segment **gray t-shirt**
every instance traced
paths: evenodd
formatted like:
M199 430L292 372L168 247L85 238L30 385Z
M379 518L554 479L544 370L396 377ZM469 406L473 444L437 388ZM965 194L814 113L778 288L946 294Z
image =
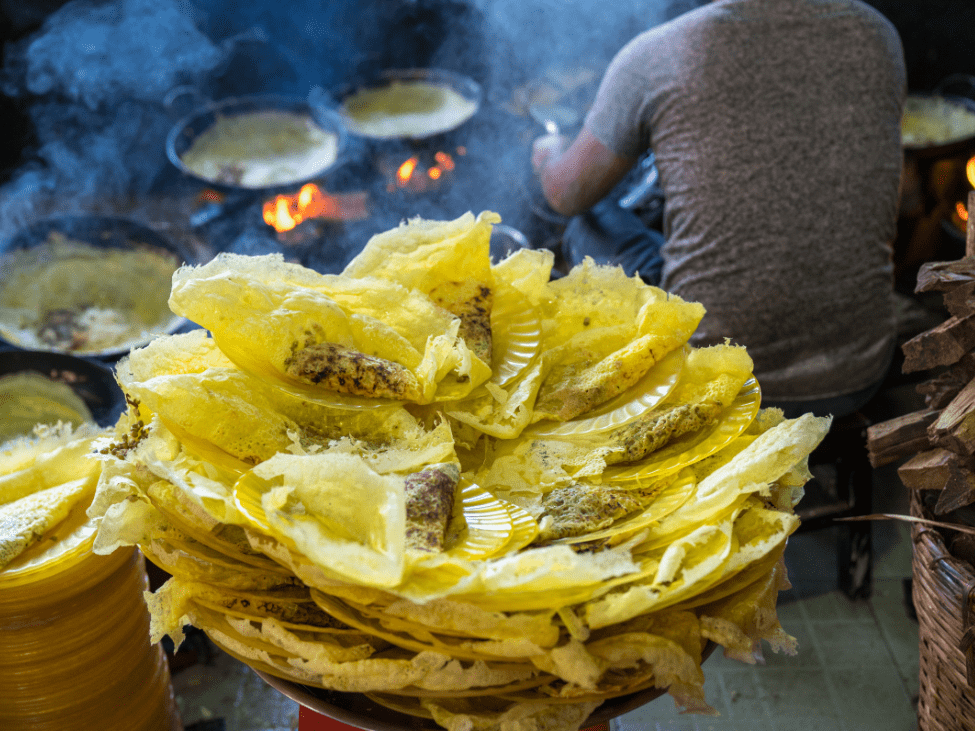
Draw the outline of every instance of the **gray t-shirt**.
M610 65L585 126L616 155L633 158L652 147L666 199L663 288L704 305L708 311L693 341L697 346L731 340L748 348L766 399L807 400L851 393L882 379L895 339L890 245L895 235L901 161L900 122L906 86L902 48L895 28L875 10L856 0L718 0L641 34L624 47Z

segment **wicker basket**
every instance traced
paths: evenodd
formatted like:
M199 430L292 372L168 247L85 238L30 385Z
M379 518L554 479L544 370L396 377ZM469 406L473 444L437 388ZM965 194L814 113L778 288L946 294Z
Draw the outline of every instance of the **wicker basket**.
M920 652L918 722L919 731L971 731L975 726L975 649L971 646L975 634L975 574L970 563L952 557L939 530L913 523L913 598L919 622ZM921 503L918 491L912 491L911 512L915 517L934 518Z

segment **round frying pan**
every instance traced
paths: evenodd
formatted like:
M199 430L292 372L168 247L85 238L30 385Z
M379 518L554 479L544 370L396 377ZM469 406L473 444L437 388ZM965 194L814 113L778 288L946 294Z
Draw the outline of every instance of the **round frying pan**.
M98 362L62 353L27 350L0 350L0 377L23 372L36 372L54 381L66 384L84 401L96 423L103 427L114 425L124 408L124 394L115 379L114 372L108 367Z
M965 74L953 74L942 80L930 94L912 93L908 95L904 113L908 113L912 106L920 106L932 100L941 100L946 103L959 106L975 115L975 77ZM903 144L904 152L916 158L948 157L975 148L975 131L953 139L937 142Z
M427 68L419 69L390 69L376 75L345 86L334 92L333 95L338 104L338 112L350 134L377 142L388 141L418 142L450 132L462 126L478 113L483 102L483 91L481 86L471 78L448 70ZM426 131L419 131L414 134L375 134L358 129L346 105L357 94L364 91L380 91L395 84L408 84L412 82L428 84L445 88L459 95L466 101L473 104L471 112L444 125L433 125Z
M167 239L149 227L125 218L96 215L65 215L40 220L21 229L10 238L0 244L0 280L5 276L4 272L11 255L20 250L38 250L38 256L46 256L43 248L57 235L101 249L140 250L170 256L175 266L199 263L196 256L184 247ZM120 346L96 351L80 350L76 351L52 346L44 350L91 358L114 360L128 352L131 346ZM159 326L167 333L174 333L187 324L185 319L174 316ZM36 345L19 342L14 338L2 341L17 349L36 349Z
M308 99L283 95L266 94L230 98L215 102L203 102L175 124L168 135L166 150L170 162L188 176L197 179L209 187L226 192L260 192L266 194L296 189L305 183L321 179L344 162L343 156L346 149L347 133L338 115L321 105L311 103ZM183 157L200 135L207 130L221 118L263 112L283 112L307 117L323 131L337 135L335 159L308 173L278 180L273 183L251 186L231 182L225 179L204 177L188 167Z

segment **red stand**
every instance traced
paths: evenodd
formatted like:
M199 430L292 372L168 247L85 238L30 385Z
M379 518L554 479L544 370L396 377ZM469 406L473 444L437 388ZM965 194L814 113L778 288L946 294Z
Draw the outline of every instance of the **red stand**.
M299 724L298 731L359 731L358 727L351 726L347 724L337 721L315 712L302 705L299 710ZM608 731L609 727L607 723L601 723L581 731Z
M317 713L301 705L299 712L299 722L298 731L359 731L358 727L352 726Z

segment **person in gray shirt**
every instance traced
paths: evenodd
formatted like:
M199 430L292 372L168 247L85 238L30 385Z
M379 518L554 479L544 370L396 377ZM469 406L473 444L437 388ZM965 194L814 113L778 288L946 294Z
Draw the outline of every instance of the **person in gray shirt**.
M895 234L902 161L900 122L907 89L902 46L893 24L859 0L716 0L638 35L620 50L608 68L580 133L572 140L552 134L535 140L532 161L550 206L572 219L562 245L570 262L589 254L599 263L615 263L678 296L704 304L707 312L691 343L700 346L731 341L748 347L766 404L782 406L790 416L806 410L843 416L860 408L883 382L894 352L896 335L891 247ZM662 236L620 208L611 194L648 149L654 154L665 201Z

